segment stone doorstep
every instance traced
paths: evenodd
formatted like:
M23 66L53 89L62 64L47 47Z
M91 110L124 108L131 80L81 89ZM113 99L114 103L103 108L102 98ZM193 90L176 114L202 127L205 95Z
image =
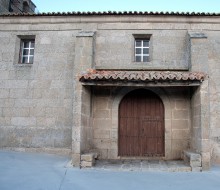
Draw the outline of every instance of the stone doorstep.
M192 170L190 166L185 164L186 163L182 160L171 161L155 160L152 161L140 160L97 160L95 167L92 168L95 169L100 169L112 171L131 171L150 172L160 171L163 172L191 172ZM198 171L198 167L197 170L195 171Z
M81 161L80 166L83 168L92 168L97 169L129 171L157 171L178 172L189 172L191 171L198 172L202 170L201 166L200 155L186 151L184 155L185 159L184 161L177 160L175 161L151 160L97 160L97 165L95 160L99 157L97 153L86 153L81 155ZM189 166L190 162L192 164Z

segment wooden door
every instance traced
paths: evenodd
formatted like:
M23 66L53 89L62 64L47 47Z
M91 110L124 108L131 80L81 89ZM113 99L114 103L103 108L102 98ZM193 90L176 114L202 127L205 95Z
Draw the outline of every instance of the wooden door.
M161 100L157 95L152 92L148 90L143 89L139 89L131 92L126 95L122 100L119 107L119 140L118 147L119 156L148 156L146 157L165 156L164 131L164 108L163 104Z

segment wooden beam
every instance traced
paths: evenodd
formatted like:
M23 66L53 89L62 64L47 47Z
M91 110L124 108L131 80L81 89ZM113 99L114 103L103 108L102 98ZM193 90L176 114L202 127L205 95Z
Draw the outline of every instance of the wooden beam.
M158 82L119 82L121 81L116 82L94 81L91 81L87 82L82 82L82 85L87 86L137 86L144 87L142 86L159 87L163 87L180 86L200 86L201 84L201 82L199 81L176 81L168 82L170 81Z

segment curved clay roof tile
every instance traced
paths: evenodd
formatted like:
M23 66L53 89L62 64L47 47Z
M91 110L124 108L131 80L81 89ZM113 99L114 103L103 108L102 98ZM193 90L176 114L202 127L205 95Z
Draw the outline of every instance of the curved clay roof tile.
M203 73L199 72L188 72L162 71L111 71L105 70L99 71L101 70L94 70L92 69L82 73L79 76L80 81L99 80L107 80L111 79L112 80L116 80L141 81L191 81L202 81L207 76Z

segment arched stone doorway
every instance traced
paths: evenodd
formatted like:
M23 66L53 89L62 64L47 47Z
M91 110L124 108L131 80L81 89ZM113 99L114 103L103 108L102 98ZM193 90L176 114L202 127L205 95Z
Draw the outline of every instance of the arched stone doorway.
M164 106L161 100L156 94L149 90L143 89L139 89L130 92L123 98L119 106L119 125L118 156L127 156L131 157L144 156L150 157L161 156L161 157L165 156L165 133L164 110Z

